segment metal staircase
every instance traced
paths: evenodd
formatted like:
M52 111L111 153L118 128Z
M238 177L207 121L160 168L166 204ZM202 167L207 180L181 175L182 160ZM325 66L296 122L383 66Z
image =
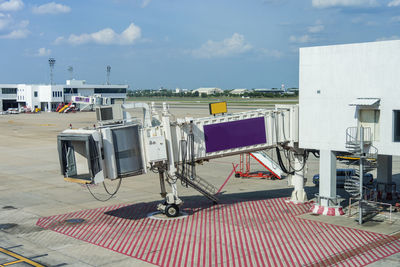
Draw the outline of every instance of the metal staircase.
M363 127L362 129L358 127L350 127L346 129L346 147L350 155L342 157L342 158L349 167L349 169L355 169L355 175L351 175L350 172L346 176L344 187L347 192L354 198L358 199L359 203L360 221L360 225L362 222L362 217L379 211L377 205L375 204L368 198L371 194L366 193L371 190L371 189L363 185L360 188L361 179L360 179L362 171L363 177L371 171L377 168L377 160L378 152L377 148L372 145L372 139L371 128Z
M218 198L215 195L218 189L213 185L208 182L202 178L196 175L193 179L183 175L182 174L177 172L176 177L182 181L182 183L186 184L186 185L191 187L196 190L202 194L206 197L214 202L218 202Z
M356 198L360 198L360 173L361 171L359 167L360 165L360 161L363 161L362 168L363 175L377 168L377 160L378 150L372 145L372 141L371 128L363 128L363 137L360 133L360 128L356 127L351 127L346 129L346 147L351 154L347 157L343 157L345 162L349 167L355 169L356 175L346 175L345 186L344 184L345 189L352 197Z
M88 111L93 110L93 105L91 104L80 104L80 111Z

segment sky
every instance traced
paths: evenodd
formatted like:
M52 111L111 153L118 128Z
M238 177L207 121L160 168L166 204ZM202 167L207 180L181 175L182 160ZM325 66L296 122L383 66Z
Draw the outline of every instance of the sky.
M131 89L183 88L194 89L200 87L218 87L223 89L244 88L265 88L280 87L282 83L287 87L298 87L298 60L300 47L400 39L400 0L57 0L53 1L31 0L0 0L0 83L50 83L48 58L55 57L54 81L63 84L70 77L69 66L73 66L73 79L85 79L89 83L102 84L106 82L106 66L111 65L110 82L116 84L128 84Z

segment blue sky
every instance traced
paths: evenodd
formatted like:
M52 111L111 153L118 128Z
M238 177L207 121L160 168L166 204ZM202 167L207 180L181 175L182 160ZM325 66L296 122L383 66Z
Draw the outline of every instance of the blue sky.
M75 79L85 79L89 83L104 83L106 78L106 65L112 66L111 83L127 83L132 88L193 88L215 86L225 89L240 88L261 88L280 87L282 82L288 87L298 87L298 47L395 39L400 39L400 0L57 0L53 1L29 0L0 0L0 48L1 54L0 83L49 83L48 57L54 57L56 61L54 76L57 83L64 83L69 77L68 66L73 66Z

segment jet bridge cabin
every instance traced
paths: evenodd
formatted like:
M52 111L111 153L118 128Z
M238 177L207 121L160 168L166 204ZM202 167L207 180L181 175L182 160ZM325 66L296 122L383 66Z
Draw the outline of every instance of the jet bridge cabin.
M143 157L141 137L141 132L138 124L132 124L128 125L117 125L110 127L100 129L86 130L82 129L76 130L66 130L58 135L58 148L61 171L66 181L82 183L87 184L104 182L104 178L113 179L137 175L144 173L145 169Z
M101 182L103 180L101 175L103 171L103 164L101 160L101 153L100 136L95 130L82 130L71 132L67 130L58 135L58 148L61 171L67 181L73 181L83 183Z

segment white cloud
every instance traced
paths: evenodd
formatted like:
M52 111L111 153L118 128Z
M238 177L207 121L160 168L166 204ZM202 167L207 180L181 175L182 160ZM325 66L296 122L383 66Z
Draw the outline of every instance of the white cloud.
M0 30L4 30L4 29L8 28L9 24L10 26L11 21L10 16L6 16L6 15L0 13Z
M65 42L65 38L62 36L58 36L60 37L57 37L53 43L56 44L61 44Z
M266 57L280 58L284 55L283 54L282 52L277 50L271 49L261 48L263 49L259 49L260 54L263 55L268 56Z
M394 35L393 36L387 37L382 37L375 40L377 41L383 41L396 40L400 40L400 36Z
M40 57L45 56L49 56L51 53L51 49L47 49L43 47L41 49L40 47L35 55Z
M340 7L347 7L362 6L366 7L379 5L377 4L379 3L375 0L312 0L312 6L315 7L319 8ZM397 1L399 0L394 0Z
M391 18L391 21L394 22L400 22L400 16L395 16Z
M364 24L367 26L375 26L379 25L379 23L375 21L368 21Z
M8 1L0 1L0 11L17 11L23 8L24 6L24 2L23 4L22 0L10 0Z
M132 44L136 41L141 38L141 28L132 23L120 34L116 33L112 28L106 28L94 33L84 33L79 35L71 34L67 39L61 36L56 39L54 43L59 44L65 42L75 45L79 45L87 43L94 43L106 45L114 44L123 45L128 45Z
M293 43L308 43L314 41L314 40L310 35L306 34L305 35L299 36L293 36L295 35L290 36L289 41Z
M246 42L244 36L235 32L230 38L227 38L221 41L215 41L209 40L199 48L191 51L192 55L195 57L202 58L225 57L244 53L252 49L252 46Z
M400 0L394 0L388 3L389 8L390 7L395 7L400 6Z
M29 24L29 20L24 20L20 22L17 26L17 27L22 28L26 28Z
M27 28L29 24L29 20L24 20L18 23L13 22L10 16L6 18L10 18L10 20L9 21L5 21L3 25L3 30L6 29L11 32L7 34L0 35L1 40L2 39L22 39L27 37L30 33L30 32ZM0 19L0 25L1 27L1 23L2 19Z
M318 24L320 25L316 25L308 27L308 31L311 33L316 33L320 32L324 30L324 25Z
M148 5L150 4L151 0L143 0L141 7L144 8Z
M13 30L13 31L9 33L4 35L0 35L0 38L3 39L21 39L26 38L29 34L30 32L26 29L16 29L18 30Z
M32 9L32 12L36 14L51 14L68 13L72 10L71 9L70 7L66 5L60 4L53 2L52 2L38 6L34 6Z

